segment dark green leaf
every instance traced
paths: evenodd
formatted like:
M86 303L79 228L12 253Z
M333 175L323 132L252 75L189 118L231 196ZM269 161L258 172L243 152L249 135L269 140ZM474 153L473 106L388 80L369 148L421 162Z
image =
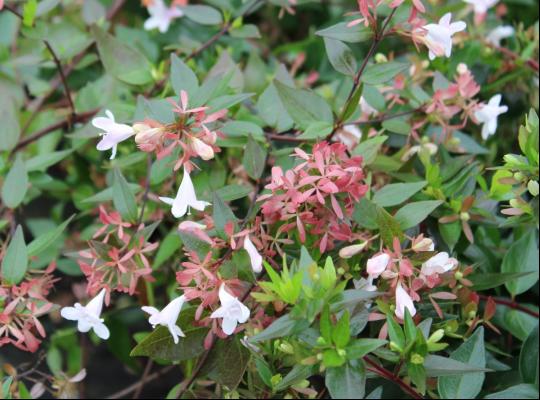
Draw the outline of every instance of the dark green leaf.
M19 224L8 246L2 261L1 267L2 279L6 282L12 284L18 284L23 279L28 267L28 253L22 229Z
M4 180L2 188L2 202L9 208L15 208L23 201L28 189L28 176L25 165L20 155L17 155L16 159Z
M366 84L373 85L377 85L385 83L391 80L398 74L406 70L409 66L408 64L399 62L386 62L388 63L374 64L367 67L361 78L362 82Z
M403 230L416 226L428 217L436 208L440 206L443 202L439 200L433 200L431 201L421 201L408 204L398 210L394 217L398 222Z
M364 363L360 360L352 360L339 367L328 368L326 372L325 384L330 394L333 399L354 399L363 398L365 395L366 376Z

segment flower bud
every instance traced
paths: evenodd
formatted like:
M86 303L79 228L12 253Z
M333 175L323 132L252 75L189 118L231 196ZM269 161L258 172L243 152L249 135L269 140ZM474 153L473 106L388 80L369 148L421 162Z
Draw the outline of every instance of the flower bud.
M459 63L457 67L457 70L458 74L462 75L468 72L469 71L468 66L464 63Z
M388 61L387 57L383 54L381 53L377 53L374 58L376 63L384 63L388 62Z
M143 144L148 144L152 143L154 144L161 139L164 132L162 127L150 127L149 125L142 123L137 123L132 126L136 134L135 137L135 142L140 145Z
M427 342L430 343L436 343L440 341L444 336L444 329L438 329L429 337Z
M280 344L279 348L283 353L290 354L294 354L294 348L291 344L287 342L284 342Z
M461 212L460 215L460 219L465 222L470 220L470 214L467 212Z
M366 241L359 244L347 246L343 248L339 251L339 255L340 257L345 259L350 258L364 250L368 244L368 242Z
M411 363L418 365L423 365L424 361L424 356L423 358L420 354L414 353L411 356L411 360L410 358Z
M193 137L191 140L191 146L194 152L204 160L209 160L213 158L214 158L214 152L213 148L205 143L201 140L197 138Z
M527 187L530 194L535 197L539 195L539 185L538 181L534 180L530 180L528 183Z

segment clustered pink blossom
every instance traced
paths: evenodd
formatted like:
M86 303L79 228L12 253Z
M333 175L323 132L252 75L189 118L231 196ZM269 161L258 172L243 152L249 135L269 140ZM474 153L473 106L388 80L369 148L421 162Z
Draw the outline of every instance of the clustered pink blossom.
M51 311L55 305L46 299L56 280L52 274L56 267L54 261L45 270L29 271L22 282L17 285L10 285L3 282L0 274L0 347L10 343L23 351L36 352L41 342L39 337L44 338L46 334L45 330L38 318Z
M299 148L295 149L295 154L301 162L296 167L284 172L281 167L273 167L271 183L266 186L272 193L261 195L258 200L262 202L261 210L266 224L284 223L277 229L282 233L298 231L301 243L305 243L308 234L318 238L317 243L321 252L332 249L335 241L351 241L355 239L349 220L353 212L355 202L365 195L369 187L365 184L361 156L348 156L346 146L340 143L320 142L313 147L313 154L308 154Z
M88 280L87 290L89 294L94 295L102 289L106 289L107 295L105 303L109 304L111 291L127 292L131 295L135 293L139 277L152 282L152 269L146 255L156 249L160 243L148 243L141 233L144 226L140 226L136 229L132 224L122 221L120 214L116 212L107 212L102 205L99 210L99 217L103 226L93 235L93 240L89 241L89 248L79 252L78 264Z
M174 170L178 170L182 166L191 172L193 166L190 159L197 157L207 160L213 159L215 154L221 150L215 143L220 132L212 128L212 124L225 116L229 112L225 109L208 114L209 107L205 106L190 107L188 93L182 90L178 102L168 98L173 107L172 111L178 115L177 122L167 125L163 125L153 120L148 119L134 125L134 129L138 131L135 140L140 150L147 152L156 152L158 160L170 154L179 146L182 150L182 154L175 164Z

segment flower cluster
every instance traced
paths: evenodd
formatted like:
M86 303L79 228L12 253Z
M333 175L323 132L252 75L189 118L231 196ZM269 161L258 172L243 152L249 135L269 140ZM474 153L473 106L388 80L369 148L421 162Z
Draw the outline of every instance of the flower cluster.
M449 256L446 252L436 253L433 241L421 235L412 239L409 248L403 249L398 239L394 239L393 248L385 248L367 261L367 283L371 286L371 290L382 289L387 292L389 297L393 299L393 308L396 316L400 319L404 318L405 308L413 317L416 313L414 302L420 302L420 292L424 290L429 291L432 302L434 298L452 299L456 296L448 292L431 292L433 288L440 286L444 283L443 277L458 266L457 260ZM373 285L374 279L381 279L377 286Z
M266 187L271 193L260 196L258 200L262 202L261 210L266 224L284 223L279 227L279 232L292 232L298 230L300 241L304 244L308 234L318 237L318 245L321 252L332 249L335 241L352 241L356 237L348 223L353 211L355 202L365 195L369 187L365 184L361 157L348 155L346 146L340 143L320 142L313 147L313 154L309 154L298 148L294 151L300 162L297 166L285 172L279 167L272 168L272 180Z
M51 263L45 270L29 271L22 282L17 285L10 285L2 281L0 276L0 347L10 343L23 351L35 352L38 348L41 341L39 337L44 338L46 335L45 330L38 318L51 311L55 306L46 299L56 280L52 274L56 267L56 263Z
M108 117L97 117L93 119L92 124L103 131L101 134L102 138L96 148L101 151L112 150L111 159L115 158L118 144L135 135L135 142L141 151L148 152L155 152L158 160L170 154L177 148L181 148L182 154L176 162L174 168L176 170L183 166L190 172L193 168L191 158L198 157L204 160L211 160L220 149L215 145L219 132L212 128L213 124L227 114L227 109L221 110L208 114L209 109L206 105L189 108L189 97L186 91L181 90L178 102L168 99L172 106L172 111L179 116L175 123L164 125L152 119L137 122L132 126L115 122L114 115L107 109L105 113Z
M152 280L152 269L146 254L156 249L159 243L148 243L142 233L143 225L136 228L129 223L123 221L119 213L115 212L107 212L102 205L99 210L99 217L103 226L97 230L89 244L89 248L79 252L78 264L88 280L87 292L91 294L95 294L102 289L106 289L107 297L106 302L109 303L111 291L127 292L132 295L135 291L139 279Z

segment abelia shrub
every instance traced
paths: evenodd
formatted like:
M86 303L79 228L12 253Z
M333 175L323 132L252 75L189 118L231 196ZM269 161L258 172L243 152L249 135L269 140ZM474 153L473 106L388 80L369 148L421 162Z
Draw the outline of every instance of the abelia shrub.
M538 134L538 3L526 0L379 0L335 1L301 0L85 0L0 0L0 390L2 398L142 398L538 398Z

